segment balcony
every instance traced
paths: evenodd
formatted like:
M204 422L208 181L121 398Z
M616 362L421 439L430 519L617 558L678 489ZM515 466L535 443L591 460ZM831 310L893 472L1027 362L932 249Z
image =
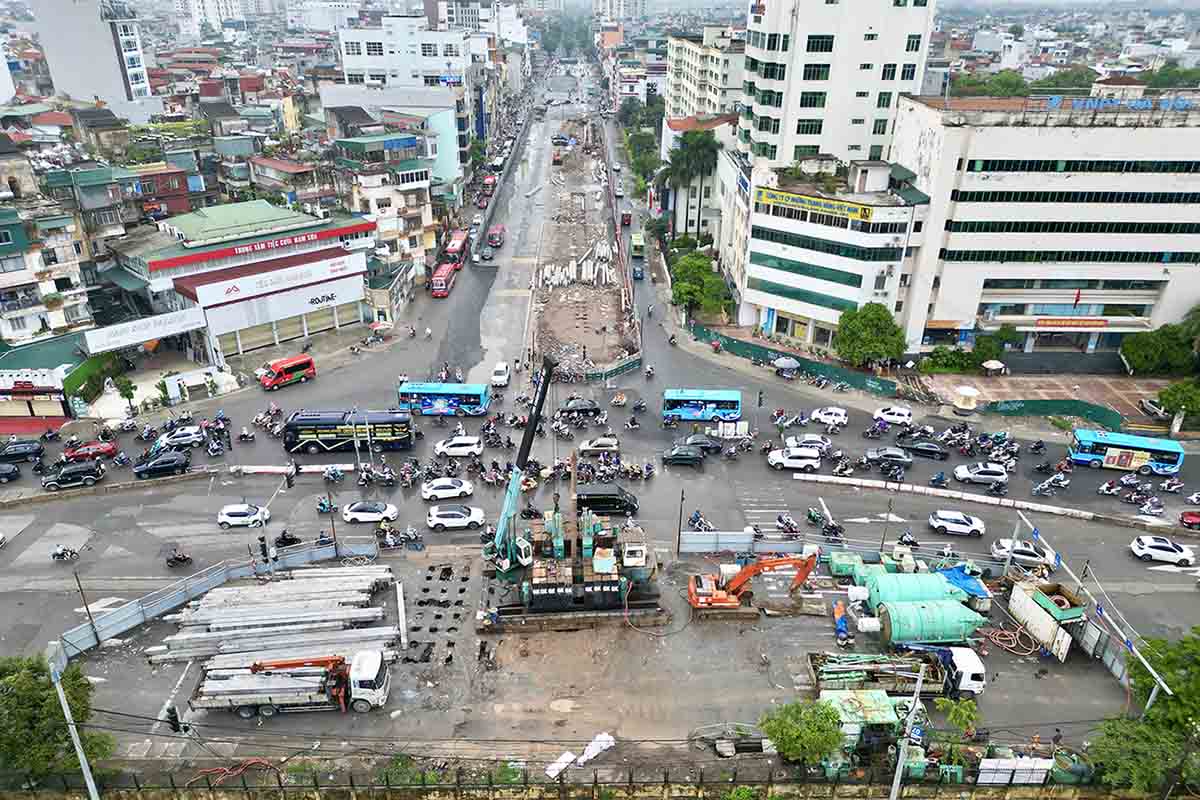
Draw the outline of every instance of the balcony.
M33 309L46 310L40 297L36 296L26 296L14 300L0 301L0 314L6 318L22 315L27 309Z

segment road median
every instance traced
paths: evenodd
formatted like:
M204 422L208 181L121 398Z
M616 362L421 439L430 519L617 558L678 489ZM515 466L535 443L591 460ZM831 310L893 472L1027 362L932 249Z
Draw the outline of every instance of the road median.
M111 483L98 483L93 486L54 492L44 491L16 497L0 499L0 509L14 508L28 504L45 502L56 499L70 499L79 497L109 494L153 487L173 483L214 476L220 473L220 467L202 467L182 474L157 478Z

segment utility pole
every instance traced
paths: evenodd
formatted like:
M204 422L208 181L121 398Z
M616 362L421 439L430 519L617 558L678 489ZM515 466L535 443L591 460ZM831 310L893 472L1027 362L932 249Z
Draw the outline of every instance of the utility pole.
M51 664L51 676L68 728L69 734L78 758L88 791L90 800L100 800L93 776L74 721L73 716L63 689L61 685L61 674L56 664Z
M887 514L887 516L884 521L883 530L881 535L880 550L882 554L885 547L887 527L892 516L893 510L894 499L889 496Z
M889 796L889 800L897 800L907 753L908 744L920 699L920 695L923 685L926 666L922 664L913 695L910 710L905 722L905 727L902 739L900 740L897 755L897 763Z
M77 570L73 570L73 574L82 603L94 636L98 647L102 643L88 602L80 581Z
M679 507L677 530L676 553L677 560L679 558L681 551L682 523L682 519L685 500L685 491L681 487Z

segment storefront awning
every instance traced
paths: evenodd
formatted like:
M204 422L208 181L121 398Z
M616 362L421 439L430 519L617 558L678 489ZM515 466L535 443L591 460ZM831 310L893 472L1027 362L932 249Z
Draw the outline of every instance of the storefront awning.
M956 330L964 328L969 329L973 328L973 324L969 322L965 323L957 320L927 320L925 327L926 330Z
M105 271L101 274L106 280L129 292L137 292L143 290L149 282L140 277L129 272L123 268L116 268Z

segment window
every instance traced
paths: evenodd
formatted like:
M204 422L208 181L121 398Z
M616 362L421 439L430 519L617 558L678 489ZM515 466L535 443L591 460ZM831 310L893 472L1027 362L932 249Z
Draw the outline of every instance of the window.
M0 272L7 273L20 271L25 269L25 262L23 256L18 255L0 258Z
M438 53L438 49L436 43L422 43L420 49L422 57L437 57Z
M363 84L365 81L365 77L364 73L347 73L347 84Z
M889 108L891 104L892 94L891 92L880 92L877 97L877 108Z
M1141 204L1185 204L1200 203L1200 192L1134 192L1088 191L1071 192L1063 191L968 191L952 190L951 195L952 202L1011 202L1034 203L1100 203L1111 204L1118 203Z
M820 266L794 260L756 252L751 252L749 260L751 264L792 274L856 288L860 288L862 284L862 276L855 273Z
M846 149L849 151L861 151L861 145L854 144L856 145L848 145Z
M864 261L900 261L902 254L902 249L898 247L865 247L812 237L799 235L760 226L752 226L751 237L758 240L773 242L793 247Z
M797 119L796 134L801 135L818 135L822 133L823 119Z
M445 44L443 47L443 56L448 57L456 57L460 54L457 46L453 44Z
M869 159L874 160L878 160L882 159L882 155L883 149L882 145L871 145L869 153Z
M828 80L830 73L830 64L805 64L803 71L803 80Z
M1011 160L973 159L968 161L966 167L968 172L1012 171L1031 172L1100 172L1123 173L1191 173L1200 172L1200 161L1159 161L1145 160L1141 161L1087 160Z
M74 251L77 256L83 256L83 247L81 242L75 241L73 244Z
M0 230L0 244L8 244L12 243L12 236L10 230Z
M438 76L424 76L423 81L424 85L428 87L434 87L438 86L440 82Z
M757 123L757 129L759 132L774 133L778 134L781 120L768 117L759 117Z
M894 7L904 7L908 5L907 0L893 0Z
M882 272L876 274L874 284L874 290L877 292L881 292L885 290L887 277L886 273Z
M875 135L882 135L887 133L887 127L888 119L875 119L873 125L873 129L872 133Z
M860 68L859 66L860 71L870 71L874 69L874 65L871 63L860 63Z
M923 221L919 220L914 221L913 228L913 233L918 233L922 232L923 228Z
M27 328L28 320L24 317L14 317L9 320L9 327L14 330L24 330Z
M865 118L851 118L851 125L861 125L865 124Z
M907 63L903 65L901 72L901 79L905 81L910 81L915 79L916 64L911 63Z
M920 52L922 36L919 34L914 34L912 35L908 35L906 43L906 52Z
M819 154L819 145L798 145L794 147L793 160L800 160L805 157L814 156Z
M896 76L897 64L893 63L889 64L884 64L882 71L882 80L889 81L894 80Z
M383 42L374 42L368 41L366 44L366 54L369 56L383 56L384 54Z
M1200 251L1054 251L1024 250L956 250L942 249L938 255L944 261L971 262L1066 263L1153 263L1157 264L1200 263Z
M1142 234L1163 235L1200 234L1200 222L1138 222L1116 221L1061 221L1037 220L958 221L949 220L946 227L948 231L966 233L1025 233Z
M757 103L761 105L776 107L782 107L783 93L768 90L764 90L758 93Z
M828 53L833 51L834 39L834 35L810 35L807 39L807 44L806 51L812 53Z
M799 100L799 107L804 108L821 108L825 107L826 101L826 92L801 92Z
M857 98L869 98L869 91L856 91L855 96Z
M766 49L769 51L778 51L779 49L781 34L767 34L767 44Z
M761 142L757 142L754 147L754 152L756 155L772 159L776 158L777 146Z
M865 33L864 36L864 41L876 41L878 38L878 34L874 33Z
M358 56L362 55L362 46L360 42L348 41L344 43L344 53L348 56Z
M760 78L769 79L784 80L786 71L786 65L767 62L762 62L758 74Z
M49 267L59 263L57 252L54 248L45 248L42 252L42 259L43 265Z
M386 83L387 78L386 73L380 72L376 73L369 73L369 79L374 82L381 83Z
M901 273L899 280L899 288L907 288L909 284L910 274L908 273Z

